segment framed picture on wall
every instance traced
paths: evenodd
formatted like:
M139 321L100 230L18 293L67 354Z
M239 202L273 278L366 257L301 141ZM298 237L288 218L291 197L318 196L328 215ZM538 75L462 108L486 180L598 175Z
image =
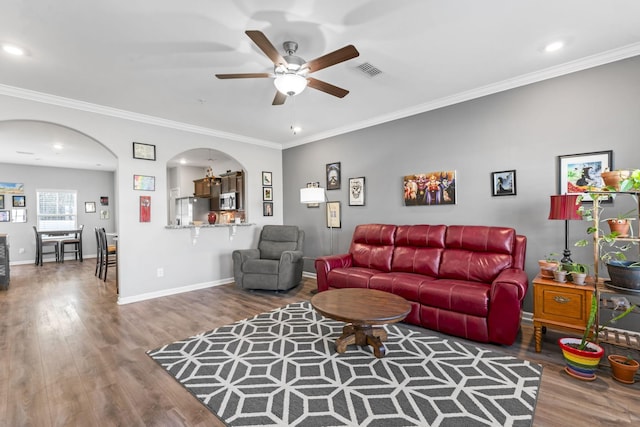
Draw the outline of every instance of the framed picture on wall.
M151 196L140 196L140 222L144 223L146 222L150 222L151 215L150 211L151 207Z
M96 203L94 202L85 202L85 213L96 213Z
M516 195L516 170L507 170L509 171L491 172L492 196L505 196Z
M341 185L341 166L340 162L336 162L332 163L326 164L326 190L335 190L340 189Z
M10 222L11 217L10 216L10 211L8 210L0 210L0 222Z
M349 178L349 206L365 206L365 177L359 177L357 178Z
M455 170L440 170L430 172L407 175L403 177L403 186L404 202L405 206L425 206L456 204L456 195L457 179Z
M583 198L582 202L592 202L591 198L586 192L590 190L597 190L606 187L600 173L606 170L613 170L612 155L612 150L607 151L593 152L558 156L558 169L559 173L558 188L558 194L583 194ZM610 196L603 195L598 199L602 202L611 203L612 200Z
M150 160L155 161L156 159L156 149L155 145L133 142L133 158L136 159Z
M340 201L335 201L326 203L327 207L327 228L341 228L341 216Z
M263 201L272 201L273 199L272 187L263 187Z
M12 209L11 214L11 222L18 223L26 223L27 221L27 209L21 208L17 208L19 209Z
M134 175L134 190L155 191L155 176Z
M263 216L273 216L273 202L263 202Z
M0 209L4 209L4 195L0 195Z
M26 199L24 195L15 195L13 196L12 197L13 207L25 207L26 205Z
M272 186L272 172L263 171L262 174L262 185L265 186Z

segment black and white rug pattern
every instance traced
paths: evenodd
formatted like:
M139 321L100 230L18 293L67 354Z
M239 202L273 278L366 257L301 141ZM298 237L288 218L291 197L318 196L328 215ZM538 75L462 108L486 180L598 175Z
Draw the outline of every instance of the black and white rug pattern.
M321 316L306 302L299 302L146 352L224 422L232 426L531 426L542 372L542 366L496 351L483 349L434 332L401 324L388 325L387 355L381 359L374 358L370 347L350 346L344 354L335 353L334 343L345 324Z

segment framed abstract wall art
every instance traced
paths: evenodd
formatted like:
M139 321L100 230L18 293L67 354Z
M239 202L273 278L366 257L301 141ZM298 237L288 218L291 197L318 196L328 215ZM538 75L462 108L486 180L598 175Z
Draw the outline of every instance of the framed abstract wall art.
M507 170L509 171L492 172L491 174L492 196L505 196L516 195L516 170Z
M365 206L365 177L359 177L357 178L349 178L349 206Z
M612 157L612 150L606 151L567 155L558 156L558 169L559 173L558 188L558 194L582 194L591 190L596 190L605 187L604 182L600 174L606 170L613 170ZM602 196L599 201L611 203L611 196ZM588 194L584 194L583 200L588 202L592 201Z
M155 176L134 175L134 190L155 191Z
M151 208L151 196L140 196L140 222L144 223L149 222L150 222L151 214L150 210Z
M404 196L404 202L405 206L440 205L451 205L456 203L456 170L451 170L447 171L436 171L403 176Z

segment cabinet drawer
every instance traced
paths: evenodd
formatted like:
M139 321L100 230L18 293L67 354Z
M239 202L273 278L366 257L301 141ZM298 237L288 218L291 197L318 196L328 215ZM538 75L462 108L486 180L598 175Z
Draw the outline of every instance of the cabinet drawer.
M534 317L551 321L563 322L572 324L578 326L586 326L588 318L588 311L590 307L591 291L587 289L583 290L579 289L565 289L552 286L537 285L535 289Z

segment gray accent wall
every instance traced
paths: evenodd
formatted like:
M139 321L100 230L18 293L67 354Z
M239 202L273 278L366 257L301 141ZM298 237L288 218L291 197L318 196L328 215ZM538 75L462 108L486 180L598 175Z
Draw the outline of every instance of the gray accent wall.
M561 252L564 247L564 222L548 220L549 196L558 193L558 155L613 150L613 166L620 168L640 168L640 56L621 61L564 76L308 144L286 149L283 154L284 208L284 224L298 224L305 232L305 272L315 272L311 258L331 253L324 203L320 208L310 208L299 203L298 192L307 182L318 181L325 187L325 164L341 161L341 189L327 192L329 201L341 201L342 228L333 230L333 253L347 252L355 225L364 223L425 224L475 224L513 227L528 238L526 270L531 281L538 271L537 260L550 252ZM452 169L457 171L457 205L404 207L402 176L416 173ZM515 196L493 197L491 193L491 172L516 169L517 192ZM366 206L348 207L348 180L352 177L366 177ZM570 226L570 244L586 236L587 222L571 221ZM572 248L574 261L592 264L592 248ZM626 203L618 199L610 209L623 212L627 210ZM532 311L531 286L525 302L525 311Z

